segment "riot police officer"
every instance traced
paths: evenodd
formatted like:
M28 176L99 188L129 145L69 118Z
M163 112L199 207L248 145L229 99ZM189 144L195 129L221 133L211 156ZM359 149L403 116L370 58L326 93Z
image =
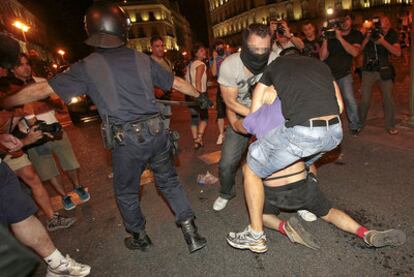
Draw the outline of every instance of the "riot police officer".
M119 209L126 229L132 236L125 239L126 248L145 251L153 245L145 231L145 219L141 211L138 194L140 190L140 176L148 163L154 172L156 184L175 213L177 222L181 228L190 253L203 248L206 244L206 239L200 235L194 222L194 215L182 186L179 181L174 164L171 160L171 145L168 132L164 127L153 92L154 85L168 91L171 87L197 98L200 104L205 109L206 100L189 84L180 78L176 77L146 55L125 47L130 22L126 13L117 5L98 1L88 11L85 17L85 25L88 35L86 44L96 47L96 51L81 61L74 64L65 72L46 82L30 85L14 96L4 100L3 104L7 106L18 105L47 97L55 92L67 103L71 98L85 93L90 96L96 105L103 122L103 132L106 144L112 151L114 179L114 189Z

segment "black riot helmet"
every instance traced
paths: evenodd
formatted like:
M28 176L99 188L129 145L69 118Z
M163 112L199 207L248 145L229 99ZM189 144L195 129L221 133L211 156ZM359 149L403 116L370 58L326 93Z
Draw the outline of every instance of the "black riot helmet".
M128 15L122 8L115 4L104 1L100 1L93 4L86 13L84 21L86 31L88 35L88 39L84 42L91 46L103 48L115 48L123 45L126 43L128 30L131 25L131 23Z
M14 65L18 63L18 56L21 50L20 47L19 43L14 39L7 35L3 33L0 33L0 67L8 69L12 67Z

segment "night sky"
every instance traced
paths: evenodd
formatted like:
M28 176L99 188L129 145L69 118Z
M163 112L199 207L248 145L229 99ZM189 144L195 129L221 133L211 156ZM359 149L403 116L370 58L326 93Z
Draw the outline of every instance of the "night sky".
M47 26L47 33L51 39L53 49L62 48L67 49L67 59L72 62L84 57L92 50L82 42L86 39L86 34L83 27L83 18L86 10L93 2L93 0L18 0ZM177 0L180 6L181 13L189 20L193 33L193 41L200 41L207 45L208 41L207 25L206 20L199 20L205 17L203 1L185 0Z

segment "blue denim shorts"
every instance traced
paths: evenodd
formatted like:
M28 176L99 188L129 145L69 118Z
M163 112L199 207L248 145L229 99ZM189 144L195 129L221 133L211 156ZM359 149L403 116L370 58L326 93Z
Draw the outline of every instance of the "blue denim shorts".
M288 128L283 125L272 130L263 137L250 145L247 157L247 163L250 168L258 177L265 178L301 159L305 159L305 161L308 166L312 164L317 160L325 153L337 147L342 140L343 135L341 122L336 124L320 127L314 127L296 126Z

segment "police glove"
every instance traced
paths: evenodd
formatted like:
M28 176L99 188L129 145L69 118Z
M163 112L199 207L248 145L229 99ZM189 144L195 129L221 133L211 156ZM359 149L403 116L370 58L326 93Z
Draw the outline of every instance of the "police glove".
M208 97L207 93L200 93L200 96L196 98L196 100L200 108L200 109L204 110L209 108L209 107L213 106L213 104L211 100Z

